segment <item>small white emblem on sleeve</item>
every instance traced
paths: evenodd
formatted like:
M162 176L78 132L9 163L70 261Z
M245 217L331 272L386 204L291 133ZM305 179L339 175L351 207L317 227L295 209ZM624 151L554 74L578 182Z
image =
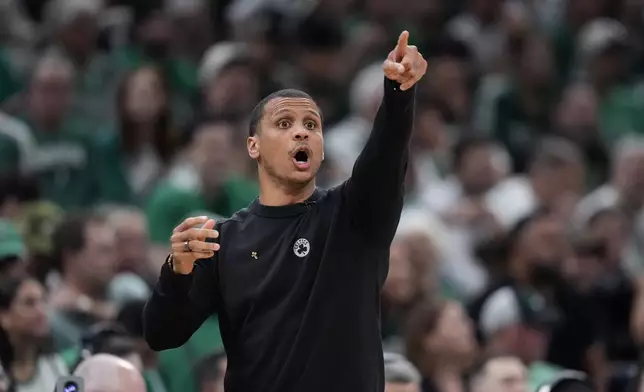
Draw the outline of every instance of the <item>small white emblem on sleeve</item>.
M293 250L295 255L302 258L308 255L310 251L310 244L308 240L304 238L299 238L295 243L293 247Z

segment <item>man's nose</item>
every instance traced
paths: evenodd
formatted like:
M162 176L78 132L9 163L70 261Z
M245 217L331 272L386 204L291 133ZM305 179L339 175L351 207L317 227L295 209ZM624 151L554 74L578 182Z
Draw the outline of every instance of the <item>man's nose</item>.
M303 141L308 140L308 132L307 130L303 128L300 128L295 131L294 132L293 136L294 140L299 141Z

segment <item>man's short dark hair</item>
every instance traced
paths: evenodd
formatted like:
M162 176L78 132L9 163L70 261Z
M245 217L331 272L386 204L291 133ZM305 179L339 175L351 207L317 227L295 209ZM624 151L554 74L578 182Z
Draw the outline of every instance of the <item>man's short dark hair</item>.
M284 89L272 93L264 98L256 105L251 113L249 127L249 136L253 136L257 133L259 125L264 113L265 106L272 100L278 98L299 98L308 99L314 102L313 98L308 94L300 90L294 89Z

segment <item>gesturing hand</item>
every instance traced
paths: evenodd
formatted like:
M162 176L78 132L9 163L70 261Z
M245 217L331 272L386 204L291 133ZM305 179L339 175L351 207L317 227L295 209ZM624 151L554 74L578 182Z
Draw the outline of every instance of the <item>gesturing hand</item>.
M173 234L170 240L171 244L174 268L174 272L185 274L191 274L195 260L212 257L215 251L219 251L220 245L216 243L207 242L207 239L216 239L219 235L218 231L214 229L215 225L215 221L206 217L189 217L173 230ZM201 225L200 229L195 226Z
M410 88L420 80L427 70L427 62L420 53L416 46L408 46L409 32L404 30L400 35L396 47L389 54L383 65L385 76L389 79L397 82L401 84L401 90L406 90Z

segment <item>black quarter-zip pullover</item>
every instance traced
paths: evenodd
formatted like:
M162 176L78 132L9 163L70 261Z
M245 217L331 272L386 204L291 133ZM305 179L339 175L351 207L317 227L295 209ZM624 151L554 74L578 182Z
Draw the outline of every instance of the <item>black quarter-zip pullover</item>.
M369 138L353 169L352 177L338 187L328 190L317 190L306 202L284 206L263 206L257 201L226 220L218 222L220 249L211 259L198 260L191 275L174 274L166 264L143 314L145 338L152 349L163 350L182 346L210 315L217 313L228 362L225 386L227 392L380 392L384 390L383 361L380 328L380 292L388 271L389 248L398 224L403 204L404 183L413 118L415 88L401 92L398 84L385 78L384 97Z

